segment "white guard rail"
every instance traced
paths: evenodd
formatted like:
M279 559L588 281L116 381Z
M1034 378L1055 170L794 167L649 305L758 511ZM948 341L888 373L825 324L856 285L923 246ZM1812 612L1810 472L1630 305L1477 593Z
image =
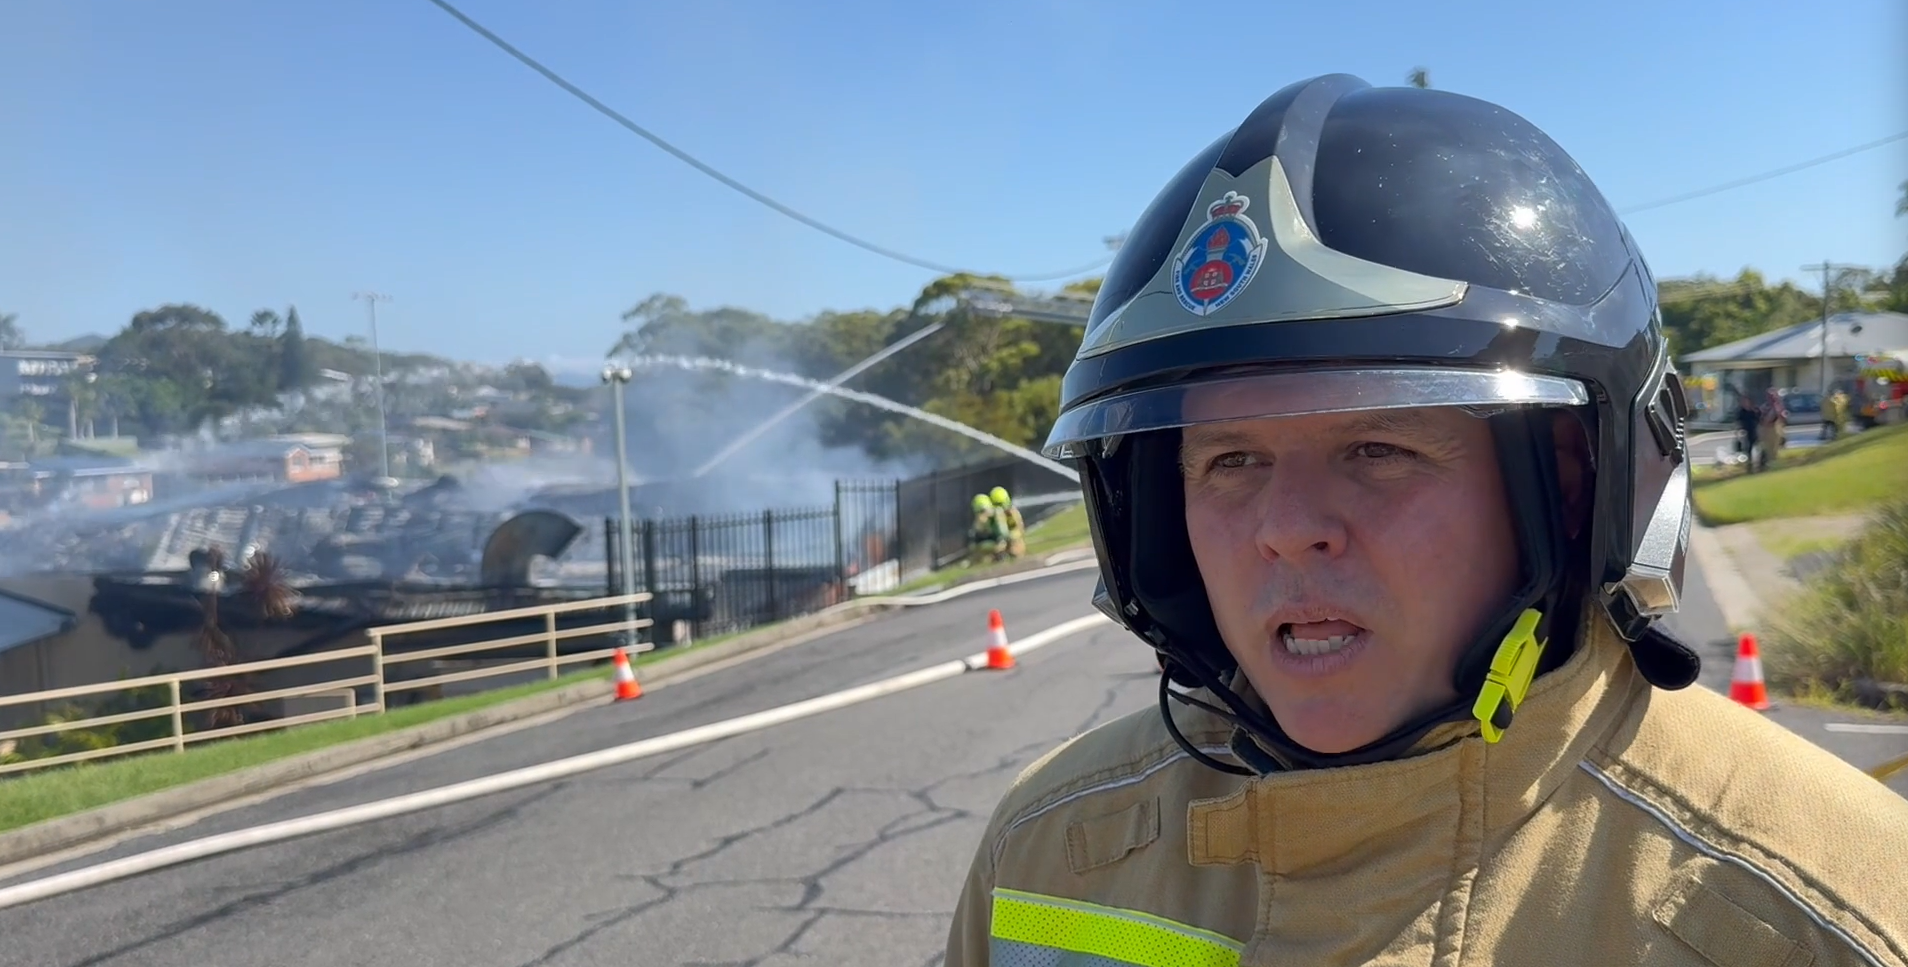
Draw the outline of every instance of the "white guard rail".
M21 739L169 716L169 734L162 737L0 764L0 775L167 748L182 754L190 744L335 719L383 713L389 693L544 669L549 679L558 678L565 666L611 658L615 647L561 654L558 643L573 638L636 631L654 624L650 618L626 618L579 627L558 628L559 614L630 607L652 599L648 592L629 594L365 628L368 644L305 655L13 695L0 695L0 707L64 701L158 687L167 689L167 701L155 707L0 731L0 754L14 748ZM294 686L184 702L182 683L354 660L368 660L371 672ZM286 699L340 697L339 707L219 728L187 731L186 716L191 713ZM388 650L388 642L401 636L541 617L545 626L538 632L405 652ZM428 677L393 680L390 667L416 661L444 662L447 658L474 666ZM484 652L537 643L546 645L543 657L503 664L483 663ZM369 686L373 701L358 704L357 689ZM628 646L628 651L644 651L654 647L647 642Z

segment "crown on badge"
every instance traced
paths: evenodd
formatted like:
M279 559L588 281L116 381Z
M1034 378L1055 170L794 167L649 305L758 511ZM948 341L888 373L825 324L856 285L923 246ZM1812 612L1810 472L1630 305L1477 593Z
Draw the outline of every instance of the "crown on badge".
M1239 214L1248 208L1250 199L1235 192L1230 191L1224 196L1209 207L1209 218L1215 219Z

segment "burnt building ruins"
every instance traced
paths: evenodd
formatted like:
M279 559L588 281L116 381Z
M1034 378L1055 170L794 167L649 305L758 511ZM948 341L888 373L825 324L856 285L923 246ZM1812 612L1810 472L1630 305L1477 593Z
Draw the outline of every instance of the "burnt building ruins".
M508 503L478 501L455 477L391 487L356 479L240 484L122 507L29 517L0 532L0 581L56 588L59 605L87 614L87 625L41 647L99 655L84 662L106 677L160 663L173 671L193 663L187 641L204 622L204 555L216 551L227 579L217 604L243 661L285 657L362 643L362 628L596 597L628 589L656 595L640 612L655 623L643 635L660 648L819 609L851 594L846 577L860 571L862 543L845 544L839 534L854 533L838 507L639 520L635 529L637 570L627 582L617 573L614 518L601 516L605 494L527 493ZM274 582L295 592L292 613L265 620L240 577L260 555L270 561ZM603 644L579 639L565 648L598 649Z

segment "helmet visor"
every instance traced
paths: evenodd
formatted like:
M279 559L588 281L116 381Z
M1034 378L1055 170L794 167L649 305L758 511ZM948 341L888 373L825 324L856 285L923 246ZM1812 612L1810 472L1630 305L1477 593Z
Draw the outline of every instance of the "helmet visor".
M1127 392L1086 403L1060 414L1042 451L1048 458L1065 459L1100 453L1099 442L1123 435L1229 421L1388 409L1455 407L1487 410L1520 406L1565 407L1588 404L1590 395L1584 385L1572 379L1512 372L1424 367L1285 369L1166 384Z

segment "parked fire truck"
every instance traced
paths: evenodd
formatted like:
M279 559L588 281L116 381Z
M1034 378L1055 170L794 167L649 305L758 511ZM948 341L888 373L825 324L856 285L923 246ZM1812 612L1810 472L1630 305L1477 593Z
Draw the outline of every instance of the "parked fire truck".
M1853 395L1851 417L1864 429L1880 425L1901 422L1908 417L1908 349L1892 353L1877 353L1858 357L1856 361L1858 372Z

